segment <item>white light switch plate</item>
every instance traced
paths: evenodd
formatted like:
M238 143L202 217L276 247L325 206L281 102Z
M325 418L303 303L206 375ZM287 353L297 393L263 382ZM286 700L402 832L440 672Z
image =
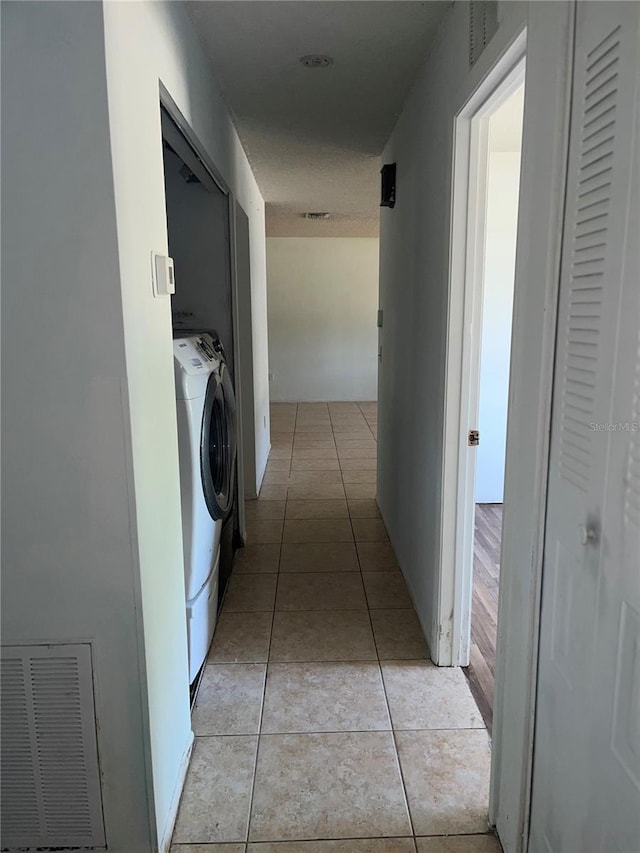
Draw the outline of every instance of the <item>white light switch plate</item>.
M175 293L175 286L174 263L171 257L152 252L152 279L154 296L158 297L163 296L167 296Z

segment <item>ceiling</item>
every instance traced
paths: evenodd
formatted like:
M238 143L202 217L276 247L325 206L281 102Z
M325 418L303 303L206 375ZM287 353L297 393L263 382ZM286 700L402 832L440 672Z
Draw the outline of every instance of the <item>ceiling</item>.
M401 111L403 101L427 53L431 39L450 3L395 0L225 0L187 3L208 55L266 203L268 236L377 236L379 208L379 157ZM329 54L334 64L324 68L305 68L298 59L307 54ZM330 212L329 220L309 221L302 216L306 211Z
M490 118L489 125L489 146L491 151L500 152L520 152L522 145L522 135L524 100L524 84L503 103Z

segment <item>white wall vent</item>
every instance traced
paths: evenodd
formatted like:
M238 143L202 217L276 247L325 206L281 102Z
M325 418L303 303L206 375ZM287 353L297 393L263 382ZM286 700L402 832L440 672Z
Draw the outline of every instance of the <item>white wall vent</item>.
M99 847L105 844L97 747L90 644L60 644L47 646L8 646L3 648L0 673L1 761L0 774L0 848Z
M497 9L497 0L469 0L469 65L473 66L498 28Z

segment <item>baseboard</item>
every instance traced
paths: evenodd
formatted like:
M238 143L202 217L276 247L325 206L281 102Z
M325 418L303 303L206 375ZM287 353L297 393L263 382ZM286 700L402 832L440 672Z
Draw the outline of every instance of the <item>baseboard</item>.
M176 785L171 802L164 831L160 840L159 853L169 853L182 792L190 762L192 752L194 743L194 734L191 732L181 763Z

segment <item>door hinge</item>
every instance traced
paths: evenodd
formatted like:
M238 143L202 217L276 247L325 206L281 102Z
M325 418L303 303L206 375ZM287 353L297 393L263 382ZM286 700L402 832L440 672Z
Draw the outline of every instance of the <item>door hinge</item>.
M468 446L478 446L480 441L479 434L479 430L469 430L468 435Z

